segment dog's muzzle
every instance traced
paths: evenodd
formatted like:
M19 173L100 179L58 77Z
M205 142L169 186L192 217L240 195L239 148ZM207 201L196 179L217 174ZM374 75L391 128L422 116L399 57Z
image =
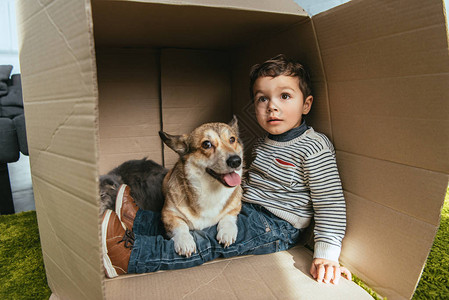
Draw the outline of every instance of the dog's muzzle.
M221 182L224 186L229 187L234 187L241 184L241 178L239 174L234 171L227 173L221 174L216 172L209 168L206 168L206 172L214 178ZM241 158L237 155L231 155L226 161L227 166L233 169L237 169L241 166L242 162Z
M233 171L233 172L222 174L217 173L211 169L210 168L206 168L206 172L225 186L228 187L233 187L237 186L241 184L241 178L239 174Z

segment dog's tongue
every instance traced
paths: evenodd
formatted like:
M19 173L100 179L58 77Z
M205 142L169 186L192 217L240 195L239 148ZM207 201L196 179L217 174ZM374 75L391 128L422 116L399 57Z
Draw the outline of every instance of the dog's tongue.
M224 182L225 181L229 186L233 187L238 185L241 183L241 179L239 175L235 172L234 172L223 175Z

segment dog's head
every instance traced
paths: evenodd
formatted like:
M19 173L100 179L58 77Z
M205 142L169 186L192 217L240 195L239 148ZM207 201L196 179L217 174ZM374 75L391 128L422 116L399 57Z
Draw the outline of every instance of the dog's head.
M228 187L234 187L240 184L242 171L243 157L243 147L239 138L237 118L234 116L233 120L229 124L221 123L207 123L200 126L193 130L190 134L176 135L171 135L161 131L159 134L165 144L180 155L181 159L188 165L192 167L189 171L193 172L197 171L208 174L223 184Z

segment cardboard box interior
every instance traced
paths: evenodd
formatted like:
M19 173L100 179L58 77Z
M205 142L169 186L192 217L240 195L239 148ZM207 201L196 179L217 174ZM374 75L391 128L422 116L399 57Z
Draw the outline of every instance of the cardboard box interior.
M208 299L212 297L257 298L329 298L329 293L341 299L367 296L353 284L345 283L337 287L325 287L314 283L308 275L309 253L302 248L267 256L220 260L194 269L143 275L127 276L112 280L103 280L98 226L97 177L126 160L148 157L168 167L173 165L177 155L163 147L157 133L160 129L176 135L187 132L203 122L229 121L236 113L247 152L260 133L247 92L249 66L281 53L303 61L312 72L315 101L307 122L333 140L347 203L348 226L340 261L380 294L393 299L410 298L418 281L437 229L449 171L449 134L447 93L449 66L446 29L441 1L408 1L405 8L400 1L358 0L310 18L293 1L277 1L275 8L270 1L230 1L227 6L204 0L184 1L76 1L18 2L22 76L31 165L41 239L49 284L56 297L63 298L119 298L123 295L145 298L149 293L175 298L182 296Z

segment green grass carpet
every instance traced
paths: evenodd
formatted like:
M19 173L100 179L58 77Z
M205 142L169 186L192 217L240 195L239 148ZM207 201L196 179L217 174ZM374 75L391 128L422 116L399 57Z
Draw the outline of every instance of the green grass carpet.
M26 212L14 215L0 216L0 299L31 299L36 300L49 298L51 292L47 284L40 245L36 216L36 212ZM420 281L412 300L431 299L449 299L449 186L448 189L441 217L440 226ZM371 292L373 298L380 299L375 293ZM363 286L362 281L355 279L356 283Z
M0 216L0 299L49 299L51 292L47 284L46 276L44 268L37 224L36 213L33 211L11 215L4 215Z
M435 240L428 258L418 286L412 299L414 300L429 299L449 299L449 187L448 187L443 208L442 211L440 225Z

